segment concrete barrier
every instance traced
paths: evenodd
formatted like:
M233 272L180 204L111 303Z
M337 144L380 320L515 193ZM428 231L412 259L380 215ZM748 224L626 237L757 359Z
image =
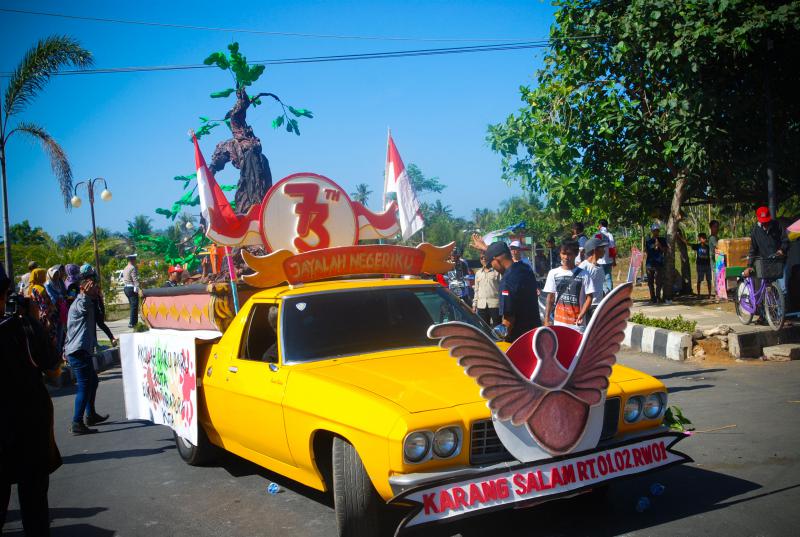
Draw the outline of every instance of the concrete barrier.
M730 354L736 358L758 358L762 356L764 347L768 347L782 344L800 342L800 326L790 326L779 331L767 330L732 332L728 334L728 350Z
M692 338L691 334L646 326L628 322L625 331L625 338L622 344L627 347L677 361L685 361L692 353Z

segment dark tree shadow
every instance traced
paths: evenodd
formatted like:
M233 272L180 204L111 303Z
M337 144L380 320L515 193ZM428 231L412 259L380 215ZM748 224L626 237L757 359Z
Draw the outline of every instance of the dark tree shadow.
M109 451L93 453L83 453L72 455L62 456L63 464L78 464L91 461L115 459L123 459L137 457L144 457L159 454L176 448L174 444L157 448L147 449L134 449L113 451Z
M678 378L685 377L693 375L703 375L711 373L719 372L723 372L728 369L722 368L712 368L710 369L702 369L687 371L680 371L658 375L654 375L654 378L662 380L673 378Z
M702 389L711 388L715 386L711 384L700 384L696 385L679 387L668 387L668 393L672 394L684 391L690 391Z
M52 527L50 530L50 537L112 537L116 535L116 531L102 528L88 524L75 524L70 526ZM5 531L3 535L9 537L22 537L26 534L21 530L10 532Z

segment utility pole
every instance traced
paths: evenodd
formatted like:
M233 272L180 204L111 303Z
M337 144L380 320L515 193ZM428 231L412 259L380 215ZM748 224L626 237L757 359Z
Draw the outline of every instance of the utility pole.
M773 39L767 39L767 60L765 64L764 86L765 90L766 134L767 153L766 158L767 191L768 197L768 205L772 219L777 217L777 207L775 181L774 142L771 93L770 82L770 72L771 52L774 46Z

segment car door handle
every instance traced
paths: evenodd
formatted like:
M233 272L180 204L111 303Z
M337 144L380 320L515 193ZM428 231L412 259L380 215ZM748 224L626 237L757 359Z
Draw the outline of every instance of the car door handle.
M236 373L238 372L238 367L234 366L231 366L228 368L229 372Z

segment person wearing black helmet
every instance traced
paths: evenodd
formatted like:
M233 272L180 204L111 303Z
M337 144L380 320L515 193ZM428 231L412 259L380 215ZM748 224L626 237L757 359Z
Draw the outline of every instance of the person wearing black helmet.
M498 241L487 246L485 254L487 263L494 269L502 275L500 283L500 312L502 319L502 323L507 329L506 341L512 342L525 333L541 325L541 320L539 315L536 278L532 270L522 263L514 263L509 246L504 241Z

